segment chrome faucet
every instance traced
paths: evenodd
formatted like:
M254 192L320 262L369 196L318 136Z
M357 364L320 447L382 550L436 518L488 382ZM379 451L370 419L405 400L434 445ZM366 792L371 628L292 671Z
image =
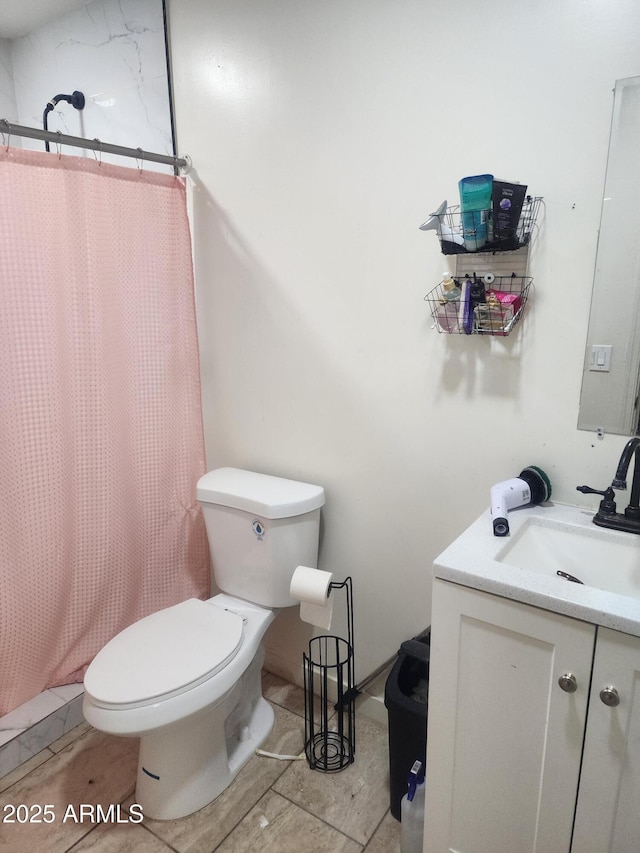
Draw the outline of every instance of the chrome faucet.
M597 490L587 486L578 486L577 490L586 493L600 494L603 498L593 519L593 523L600 526L632 533L640 534L640 436L635 436L628 441L623 450L619 460L615 476L610 487L603 491ZM617 512L614 489L627 490L627 475L632 456L634 454L634 467L630 500L623 514Z

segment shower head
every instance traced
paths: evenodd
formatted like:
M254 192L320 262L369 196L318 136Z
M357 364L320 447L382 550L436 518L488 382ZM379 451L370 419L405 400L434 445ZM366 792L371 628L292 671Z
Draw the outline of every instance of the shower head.
M70 94L58 94L51 98L45 107L43 114L43 130L48 131L48 115L60 101L64 101L72 105L76 110L80 110L84 109L85 103L85 97L83 93L77 90ZM50 150L49 142L45 139L45 148L47 152Z
M71 95L65 94L57 94L48 102L45 108L45 113L47 113L54 109L59 101L64 101L72 105L76 110L82 110L85 105L85 97L83 93L76 90Z

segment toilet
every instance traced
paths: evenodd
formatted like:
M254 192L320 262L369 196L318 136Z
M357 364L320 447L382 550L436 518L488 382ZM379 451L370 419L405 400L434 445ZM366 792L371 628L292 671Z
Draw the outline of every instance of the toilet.
M222 793L269 734L275 721L272 708L262 696L261 671L264 658L262 638L279 609L299 604L289 594L290 581L297 565L317 566L320 508L324 503L324 490L318 486L234 468L221 468L206 473L197 483L197 497L202 506L211 555L212 582L223 592L207 600L190 599L143 618L110 640L89 665L84 680L83 714L88 722L98 730L117 735L140 738L136 799L146 817L168 820L185 816L207 805Z

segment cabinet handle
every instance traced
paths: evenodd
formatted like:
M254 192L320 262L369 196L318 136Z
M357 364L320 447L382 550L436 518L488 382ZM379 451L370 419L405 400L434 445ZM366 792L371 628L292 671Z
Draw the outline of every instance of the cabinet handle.
M562 690L568 693L574 693L577 689L577 681L575 675L572 673L565 673L559 677L558 682Z
M617 689L613 686L606 686L601 690L599 695L602 702L609 707L615 707L619 705L620 699Z

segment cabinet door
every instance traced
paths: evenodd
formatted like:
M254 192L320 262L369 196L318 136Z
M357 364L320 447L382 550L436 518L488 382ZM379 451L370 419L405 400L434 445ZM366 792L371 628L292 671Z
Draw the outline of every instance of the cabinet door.
M436 579L433 594L427 756L426 804L424 852L434 853L569 853L574 815L595 634L595 628L584 622ZM576 691L566 693L557 682L562 675L574 675Z
M627 853L640 850L640 639L599 627L596 648L592 684L572 853ZM616 693L619 704L607 705L603 700L616 702Z

